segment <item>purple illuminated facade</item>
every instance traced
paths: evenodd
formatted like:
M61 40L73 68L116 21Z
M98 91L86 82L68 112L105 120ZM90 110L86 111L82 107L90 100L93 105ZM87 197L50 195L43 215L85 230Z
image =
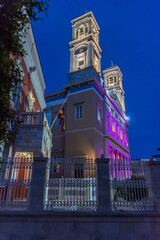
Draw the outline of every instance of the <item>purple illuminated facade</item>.
M104 77L104 87L106 91L107 95L106 99L107 111L107 118L106 122L107 126L107 133L105 137L105 147L107 147L108 151L109 152L105 155L108 157L113 160L111 162L112 164L120 167L126 165L130 166L130 153L129 144L128 131L129 123L128 125L125 109L124 92L122 84L122 74L118 66L113 66L103 71ZM116 171L111 173L112 176L115 177L125 178L130 176L130 171L127 171L126 173L114 170ZM120 176L116 175L118 174L122 175Z

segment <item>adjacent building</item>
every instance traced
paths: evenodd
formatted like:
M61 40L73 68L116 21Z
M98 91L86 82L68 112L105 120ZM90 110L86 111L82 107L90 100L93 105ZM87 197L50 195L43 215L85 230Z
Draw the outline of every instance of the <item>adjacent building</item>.
M46 108L46 104L44 96L44 91L46 87L36 44L32 28L31 25L27 33L26 38L24 41L24 49L27 54L23 57L17 59L22 71L22 83L20 83L15 90L15 92L11 97L11 104L14 109L18 112L22 121L19 127L19 132L16 136L15 143L9 146L3 146L4 150L0 153L4 157L30 157L42 155L48 157L50 157L51 148L52 144L52 137L48 122L45 116L44 109Z
M128 135L128 125L125 108L124 92L122 82L122 74L118 66L111 66L103 71L103 79L101 72L101 49L99 45L99 27L91 11L71 21L72 23L72 40L70 43L70 71L68 75L68 82L62 90L45 95L47 107L47 117L50 123L52 134L52 157L71 157L96 158L100 158L103 153L106 158L121 159L125 161L129 161L130 155ZM64 112L65 125L62 132L62 119L57 118L58 114L62 108Z

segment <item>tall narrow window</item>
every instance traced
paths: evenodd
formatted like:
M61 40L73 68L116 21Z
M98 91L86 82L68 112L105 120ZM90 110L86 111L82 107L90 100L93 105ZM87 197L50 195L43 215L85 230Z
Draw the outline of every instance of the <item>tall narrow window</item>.
M102 108L100 104L97 104L97 118L100 123L102 123Z
M88 24L86 24L85 27L85 34L89 33L88 32Z
M80 104L76 104L75 107L75 119L82 119L83 117L83 105L85 104L81 103Z

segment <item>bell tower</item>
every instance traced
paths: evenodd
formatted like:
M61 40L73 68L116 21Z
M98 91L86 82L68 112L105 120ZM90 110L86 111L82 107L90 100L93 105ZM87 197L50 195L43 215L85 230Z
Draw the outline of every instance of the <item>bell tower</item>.
M119 67L117 66L111 66L103 71L104 81L104 88L116 94L118 98L124 112L125 112L125 99L124 95L125 93L123 89L122 80L122 76L123 76L121 72Z
M83 70L89 67L93 67L98 75L101 76L101 49L99 45L99 27L94 17L92 12L89 12L73 20L72 21L72 41L68 44L70 44L70 74L74 72Z

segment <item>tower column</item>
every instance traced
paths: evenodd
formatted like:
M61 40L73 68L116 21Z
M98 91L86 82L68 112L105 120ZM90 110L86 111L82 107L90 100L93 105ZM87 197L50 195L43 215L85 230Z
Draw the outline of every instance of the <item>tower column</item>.
M74 67L72 63L76 62L74 60L74 49L72 47L70 50L70 71L71 73L74 69Z
M87 64L88 66L92 66L93 64L93 54L92 49L93 47L92 44L91 40L88 44L88 53Z

